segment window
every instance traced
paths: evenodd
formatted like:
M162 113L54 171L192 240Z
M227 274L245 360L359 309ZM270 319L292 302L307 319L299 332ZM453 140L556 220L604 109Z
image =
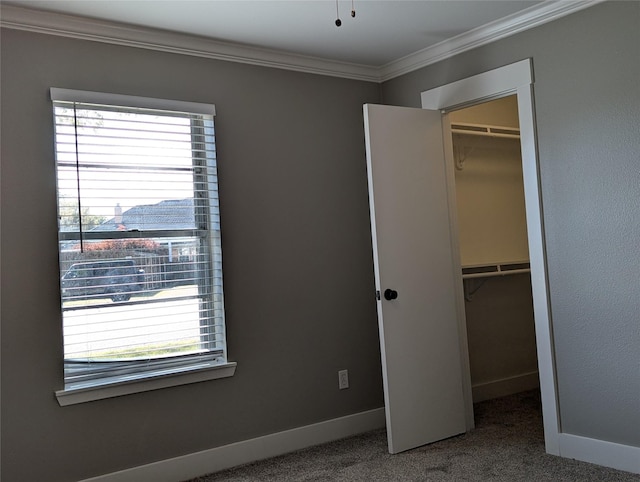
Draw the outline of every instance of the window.
M227 362L224 319L220 227L214 131L215 106L210 105L51 88L54 113L58 203L60 286L63 325L65 389L56 393L61 405L189 382L232 375L236 364Z

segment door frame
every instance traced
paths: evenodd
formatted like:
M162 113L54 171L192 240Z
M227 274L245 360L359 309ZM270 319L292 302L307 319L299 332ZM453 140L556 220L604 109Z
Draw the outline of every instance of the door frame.
M559 439L560 425L558 412L552 325L550 309L541 197L534 112L532 59L526 59L521 61L429 90L421 93L422 108L440 110L444 114L449 111L511 95L517 95L526 212L535 326L546 453L560 455ZM447 178L452 246L454 254L454 274L457 278L459 288L456 292L457 300L457 315L460 335L462 374L467 429L473 428L473 402L467 342L462 276L455 205L455 180L452 162L447 162ZM445 157L449 160L453 158L453 145L449 123L443 122Z

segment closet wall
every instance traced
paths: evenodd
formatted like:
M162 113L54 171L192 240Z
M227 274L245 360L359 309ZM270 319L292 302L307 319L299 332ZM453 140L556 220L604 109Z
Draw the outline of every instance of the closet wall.
M449 117L453 132L457 212L461 262L465 276L464 283L466 319L474 402L511 394L537 387L538 381L532 294L529 274L515 271L503 276L489 276L477 272L503 270L522 270L528 262L528 251L522 171L519 139L508 132L518 129L517 101L515 95L450 113ZM459 131L477 129L477 125L504 128L496 131L507 137L483 136Z

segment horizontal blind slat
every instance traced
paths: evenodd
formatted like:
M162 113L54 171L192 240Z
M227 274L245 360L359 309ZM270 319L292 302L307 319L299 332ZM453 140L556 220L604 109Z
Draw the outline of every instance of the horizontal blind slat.
M58 175L60 233L61 287L66 359L83 357L83 364L68 364L65 381L81 379L88 382L121 373L175 366L184 363L184 352L195 354L196 358L224 356L224 314L222 308L222 275L219 230L215 137L212 116L96 104L54 102ZM109 359L110 363L100 363L100 370L95 370L95 361ZM131 362L131 357L142 358L143 362Z

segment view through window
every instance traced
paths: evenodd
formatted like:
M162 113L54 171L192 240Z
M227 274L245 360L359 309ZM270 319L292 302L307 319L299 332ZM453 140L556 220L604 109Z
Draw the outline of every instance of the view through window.
M60 283L64 338L65 387L82 387L183 370L226 361L225 344L219 212L214 134L214 106L199 104L196 112L182 111L174 103L124 96L96 95L98 101L92 101L90 94L52 88L54 108L58 195Z

